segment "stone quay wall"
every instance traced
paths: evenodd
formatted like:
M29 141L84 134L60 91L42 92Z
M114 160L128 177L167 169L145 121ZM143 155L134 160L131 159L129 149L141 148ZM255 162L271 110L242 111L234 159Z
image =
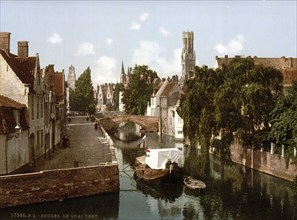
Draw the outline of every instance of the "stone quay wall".
M24 174L0 176L0 208L24 205L65 199L106 193L119 192L119 172L117 163L107 163L95 166L61 169L41 171L40 172Z
M231 154L231 158L233 162L244 165L244 166L278 177L292 182L297 174L297 166L293 163L292 159L289 160L288 167L286 163L285 157L277 154L272 154L269 152L263 150L244 147L240 144L238 140L235 140L233 144L230 146Z

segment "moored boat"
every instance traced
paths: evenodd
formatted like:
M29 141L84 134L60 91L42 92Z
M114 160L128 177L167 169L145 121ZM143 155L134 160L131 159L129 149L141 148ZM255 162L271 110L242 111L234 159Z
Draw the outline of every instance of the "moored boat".
M184 183L186 187L192 190L201 189L202 189L206 188L206 184L203 181L195 179L191 177L188 177L184 178Z
M182 180L182 169L178 166L177 162L181 155L181 151L176 148L165 148L163 149L150 149L146 150L146 155L141 156L136 158L135 167L135 175L140 179L147 182L154 183L159 183L163 181L167 181Z

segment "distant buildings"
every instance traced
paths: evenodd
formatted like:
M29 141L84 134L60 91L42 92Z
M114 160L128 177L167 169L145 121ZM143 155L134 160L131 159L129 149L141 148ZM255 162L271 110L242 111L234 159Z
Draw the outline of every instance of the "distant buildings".
M253 59L256 65L261 64L265 66L269 66L277 69L280 70L283 76L283 84L284 88L288 87L292 85L293 81L297 81L297 58L286 58L285 56L278 58L273 58L261 57L253 56L255 57L248 56L248 57ZM223 65L225 65L229 64L231 60L235 58L241 56L229 57L226 54L225 56L220 58L221 57L216 56L216 61L214 69L215 68L222 68Z
M10 53L10 32L0 32L0 38L0 113L1 126L0 133L0 175L10 173L25 166L32 166L48 156L54 148L60 144L62 135L65 130L65 87L64 72L53 72L53 65L51 65L44 70L40 68L39 55L33 56L29 56L29 48L27 40L18 42L18 55Z

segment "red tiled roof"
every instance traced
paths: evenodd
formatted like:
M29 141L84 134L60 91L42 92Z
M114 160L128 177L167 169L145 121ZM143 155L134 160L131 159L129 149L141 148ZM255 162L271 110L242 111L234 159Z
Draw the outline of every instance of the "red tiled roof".
M26 105L22 104L7 97L0 95L0 107L13 108L19 109L26 108Z
M16 55L9 53L8 53L4 50L0 49L0 53L18 77L24 84L28 84L33 85L34 83L34 74L36 66L36 61L37 57L17 57Z
M57 72L54 74L55 78L55 90L56 100L57 102L62 101L63 101L64 95L64 73L62 72Z

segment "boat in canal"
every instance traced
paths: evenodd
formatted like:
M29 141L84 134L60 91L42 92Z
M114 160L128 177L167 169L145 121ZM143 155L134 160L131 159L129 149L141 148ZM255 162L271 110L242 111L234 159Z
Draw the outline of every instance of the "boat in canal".
M198 188L198 190L206 188L206 184L203 181L195 179L191 177L187 177L185 178L184 179L184 183L186 187L192 190L197 190Z
M145 155L136 158L135 167L135 174L138 179L146 182L158 184L162 182L169 182L182 180L182 169L178 165L178 161L182 153L179 149L175 148L164 148L160 149L147 149Z

